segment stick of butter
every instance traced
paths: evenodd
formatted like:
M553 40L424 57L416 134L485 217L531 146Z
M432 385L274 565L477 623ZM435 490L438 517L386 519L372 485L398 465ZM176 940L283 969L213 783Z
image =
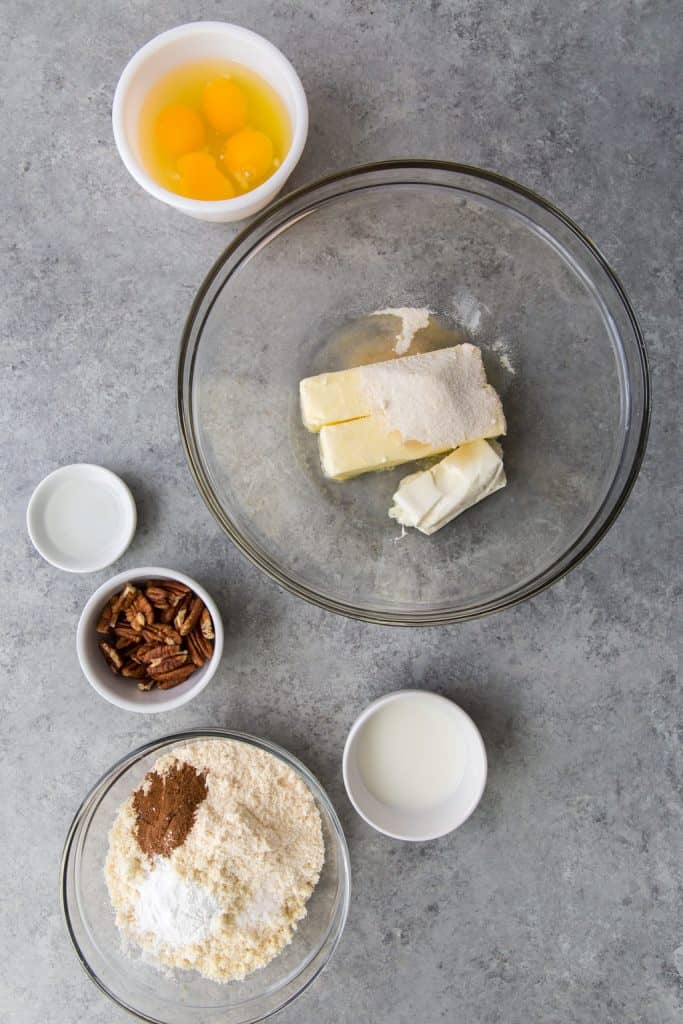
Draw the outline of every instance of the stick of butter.
M404 441L400 433L389 429L383 416L379 414L334 425L324 426L319 433L319 445L322 468L326 476L340 481L365 473L383 469L389 469L404 463L439 454L452 448L450 444L439 447L416 441Z
M347 370L327 373L301 380L299 386L302 417L304 425L309 431L318 433L325 425L338 423L369 415L371 411L368 400L362 388L360 374L360 367Z
M506 485L506 480L500 446L494 442L478 440L463 445L429 469L404 477L393 497L393 503L388 515L404 526L414 527L429 536L470 507Z

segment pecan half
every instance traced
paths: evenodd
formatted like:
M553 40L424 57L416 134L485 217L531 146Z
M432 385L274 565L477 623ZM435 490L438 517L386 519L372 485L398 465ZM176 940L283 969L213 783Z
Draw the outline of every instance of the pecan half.
M186 640L190 656L194 665L198 668L202 667L206 660L197 642L195 633L192 633L187 636Z
M212 619L208 609L204 608L201 613L200 622L200 629L203 637L209 640L213 640L215 637L215 633Z
M112 613L116 618L131 605L139 593L138 589L131 584L126 584L124 589L113 601Z
M195 664L189 663L175 670L156 677L158 687L163 690L171 688L185 681L196 669Z
M179 629L181 636L187 636L194 628L199 621L201 614L204 609L204 605L202 601L199 597L194 597L191 602L187 613Z
M170 645L174 645L181 642L181 637L179 633L169 625L161 623L148 626L143 631L143 636L148 643L160 643Z
M138 593L132 602L125 608L125 615L132 629L139 633L146 625L149 626L154 622L154 613L151 605L147 599L142 593Z
M187 664L188 660L188 654L186 651L179 654L155 659L146 665L147 673L151 678L157 678L164 677ZM196 667L192 664L192 671Z
M119 674L123 665L123 660L121 656L112 645L102 641L98 645L107 663L114 674Z
M118 625L114 629L114 637L117 639L115 645L117 650L125 650L140 643L140 635L134 630L128 626Z
M159 659L173 656L179 654L182 650L181 646L177 645L170 646L163 644L160 645L149 644L142 645L134 652L133 657L138 663L147 664Z
M205 660L209 660L213 653L213 641L206 638L199 629L196 629L191 635L197 648Z
M148 585L145 589L145 595L152 605L157 608L166 608L168 604L169 592L160 586L154 585Z
M140 680L145 679L147 674L146 666L130 661L123 665L121 672L121 675L125 677Z
M162 589L170 593L182 596L191 592L189 587L179 581L171 580L164 580L158 579L148 581L148 586L155 587Z
M125 652L136 646L137 641L124 638L118 638L115 643L115 647L117 651Z
M187 616L192 599L190 594L186 594L181 599L177 607L175 616L173 620L173 624L176 630L180 633L181 628Z
M116 618L113 614L114 598L107 602L102 611L96 625L96 633L106 635L113 628L116 622Z

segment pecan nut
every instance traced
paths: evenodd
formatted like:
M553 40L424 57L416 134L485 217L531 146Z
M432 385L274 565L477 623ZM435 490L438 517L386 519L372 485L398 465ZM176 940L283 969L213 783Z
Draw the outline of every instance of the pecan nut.
M121 675L125 677L140 680L144 680L147 675L147 666L131 661L123 665L121 672Z
M196 629L192 635L195 645L205 660L209 660L213 654L213 641L206 638L201 631Z
M166 608L168 605L169 592L164 588L158 585L148 585L145 589L145 595L150 602L155 608L160 609Z
M186 640L190 656L194 665L198 668L202 667L206 660L197 642L196 635L192 633L187 636Z
M149 664L154 661L179 654L182 650L180 645L171 646L163 644L148 644L146 645L141 645L133 654L134 659L138 662L144 664Z
M112 609L112 613L116 618L132 604L139 592L137 588L131 584L126 584L124 590L113 600Z
M101 641L98 646L111 670L115 674L120 674L123 664L123 659L117 650L111 644Z
M208 609L204 608L201 613L200 622L201 635L208 640L213 640L215 637L215 633L212 619Z
M156 579L148 581L147 586L150 587L158 588L172 594L183 596L191 592L189 587L179 581L173 580Z
M147 626L143 631L143 636L147 642L155 642L161 644L174 645L181 642L181 635L171 626L162 623Z
M187 613L183 620L179 630L181 636L186 636L192 631L199 620L204 607L203 603L199 597L194 597L189 605Z
M156 681L159 688L163 690L171 688L183 682L191 676L197 668L194 664L190 663L175 670L156 677Z
M116 618L113 614L114 599L110 599L104 607L96 624L96 632L99 634L107 635L114 626L116 622Z
M186 651L179 654L155 659L146 665L147 673L151 678L163 678L186 664L188 660L188 654ZM192 671L196 667L192 664Z

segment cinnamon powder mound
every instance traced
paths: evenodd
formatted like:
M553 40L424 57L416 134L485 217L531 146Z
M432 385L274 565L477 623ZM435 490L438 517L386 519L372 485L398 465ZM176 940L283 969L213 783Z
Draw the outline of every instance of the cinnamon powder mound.
M206 774L186 762L177 761L162 774L156 771L148 773L143 784L133 795L133 808L135 815L135 838L142 851L150 857L157 855L167 857L178 847L182 845L193 827L197 809L207 796Z

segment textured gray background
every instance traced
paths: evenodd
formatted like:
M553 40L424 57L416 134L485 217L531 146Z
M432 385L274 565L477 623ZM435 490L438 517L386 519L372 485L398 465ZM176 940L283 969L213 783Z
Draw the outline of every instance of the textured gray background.
M84 792L114 760L145 740L185 727L220 722L269 736L302 756L329 789L348 834L354 871L352 910L341 946L322 978L281 1017L283 1024L540 1021L670 1024L680 1020L683 931L681 920L680 700L676 681L674 465L680 442L675 367L681 340L681 12L677 0L583 2L294 2L156 3L107 0L56 3L3 0L0 75L3 250L2 294L2 715L2 979L0 1015L3 1021L108 1024L128 1019L86 980L70 947L59 912L57 874L64 833ZM197 17L231 19L263 32L292 57L308 92L313 130L292 185L357 162L401 155L451 158L495 168L543 192L587 228L621 275L642 321L652 360L655 416L644 470L626 510L599 549L570 577L532 602L483 622L425 632L383 630L331 617L281 592L230 547L196 495L182 456L175 420L174 367L180 329L193 294L233 229L194 222L152 202L127 176L115 152L108 118L116 78L129 56L157 31ZM73 644L79 609L108 572L79 578L55 571L32 550L24 529L25 505L36 482L57 465L80 460L99 461L124 475L139 502L140 530L118 568L148 563L173 565L201 578L218 599L229 625L223 669L200 700L164 717L136 717L104 704L80 675ZM403 845L375 834L355 816L343 792L339 759L347 727L370 698L406 685L434 688L457 698L479 723L490 753L490 782L480 809L461 831L430 845Z

